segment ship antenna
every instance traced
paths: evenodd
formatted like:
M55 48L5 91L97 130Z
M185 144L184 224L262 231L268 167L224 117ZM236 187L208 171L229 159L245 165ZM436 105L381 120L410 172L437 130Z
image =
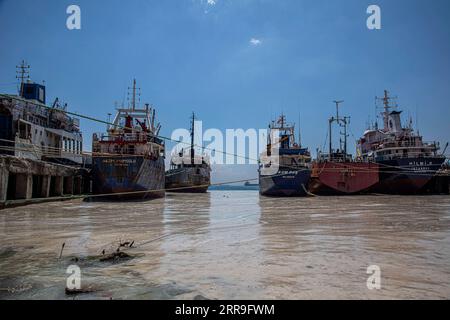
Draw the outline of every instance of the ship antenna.
M418 116L419 110L418 112L418 107L416 104L416 112L415 119L416 117L415 121L416 119L415 123L416 122L415 126L416 124L416 130L418 135L420 135L419 128L419 123Z
M281 128L284 128L284 116L283 112L282 112L280 120L281 124L280 122L281 125Z
M20 80L20 96L23 96L23 86L25 82L25 80L29 80L30 79L30 75L29 68L30 70L30 65L27 64L25 60L22 60L21 64L18 66L16 66L17 71L15 72L17 73L16 78Z
M301 148L301 136L300 121L300 112L299 110L298 127L298 139L299 139L298 143L300 148Z
M389 101L390 99L388 95L388 91L386 90L384 90L384 97L383 99L385 111L387 114L389 111L390 106L389 105Z
M339 121L340 120L339 115L339 105L343 103L344 101L345 100L341 100L339 101L335 100L333 101L336 105L336 121Z

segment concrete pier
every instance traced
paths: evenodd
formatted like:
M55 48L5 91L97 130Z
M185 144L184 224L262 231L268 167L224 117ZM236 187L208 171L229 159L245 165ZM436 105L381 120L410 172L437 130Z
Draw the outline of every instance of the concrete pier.
M0 167L0 204L5 202L7 198L7 189L8 183L9 173L5 167Z
M50 194L51 176L43 176L42 180L41 193L41 195L40 193L41 198L47 198L51 195Z
M16 173L15 194L15 200L18 199L24 199L28 200L32 198L32 189L33 185L32 174L30 173Z
M85 194L90 192L90 178L88 170L81 168L28 159L22 159L17 157L6 155L0 155L0 209L7 206L25 204L32 202L47 201L52 200L56 197L62 197L76 195Z

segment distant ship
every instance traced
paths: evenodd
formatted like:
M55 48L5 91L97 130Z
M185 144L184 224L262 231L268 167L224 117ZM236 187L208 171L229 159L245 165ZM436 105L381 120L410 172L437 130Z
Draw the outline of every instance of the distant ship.
M109 198L128 200L129 199L144 199L155 198L164 196L164 174L165 170L164 157L164 143L158 136L161 126L160 124L155 124L155 109L146 104L144 109L136 109L136 80L133 81L131 104L126 108L118 108L112 126L108 126L106 134L93 134L93 167L92 171L93 187L93 193L97 195L104 195Z
M360 159L353 159L352 155L347 153L347 127L349 123L349 117L343 117L339 116L339 104L344 101L335 101L336 105L336 117L329 118L329 154L319 153L317 159L313 162L311 180L309 186L309 191L314 194L323 195L348 195L368 192L370 188L377 184L379 180L379 171L378 164L368 161L364 161ZM342 135L340 139L340 148L336 150L333 149L332 138L332 133L333 123L337 124Z
M210 180L210 175L211 169L209 163L209 161L205 155L201 154L195 154L194 136L195 132L195 116L193 113L191 124L191 144L188 155L185 154L184 149L174 158L171 159L170 170L166 172L165 179L165 186L168 191L173 192L196 193L206 193L211 183Z
M259 186L260 194L266 196L307 196L307 187L310 177L311 170L309 166L311 159L310 153L307 148L303 148L295 142L295 126L292 124L287 124L285 116L281 115L276 123L273 121L269 128L267 151L261 155L259 171Z
M251 183L250 181L246 181L244 184L245 187L258 187L259 185L259 183Z
M393 98L389 97L388 91L385 91L382 99L384 107L384 111L382 114L384 125L382 129L378 129L378 124L367 130L358 142L358 147L363 159L368 159L376 162L380 167L380 181L373 189L374 192L387 194L416 194L421 193L424 187L435 175L441 168L445 161L445 156L438 153L439 148L439 143L433 142L423 142L423 138L419 133L414 131L411 119L408 126L403 127L401 121L401 111L397 111L397 106L390 103Z

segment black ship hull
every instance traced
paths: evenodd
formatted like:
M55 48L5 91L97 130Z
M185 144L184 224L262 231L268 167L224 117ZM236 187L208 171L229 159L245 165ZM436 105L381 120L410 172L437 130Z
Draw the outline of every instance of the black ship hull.
M310 169L301 169L303 170L293 171L280 172L274 175L259 175L259 188L260 194L264 196L275 197L299 197L308 195L307 187L310 179L311 173Z
M210 171L209 167L185 167L182 168L170 170L166 172L165 183L166 190L169 192L188 193L206 193L210 185Z
M164 188L164 171L165 173L164 159L161 157L157 159L150 159L143 156L126 156L124 157L93 157L92 181L93 185L93 193L98 196L93 198L124 200L142 200L163 197L165 193Z
M380 181L372 190L372 192L386 194L412 195L425 193L425 186L430 182L437 172L442 166L445 160L443 157L428 157L426 158L403 158L388 160L376 161L380 166Z

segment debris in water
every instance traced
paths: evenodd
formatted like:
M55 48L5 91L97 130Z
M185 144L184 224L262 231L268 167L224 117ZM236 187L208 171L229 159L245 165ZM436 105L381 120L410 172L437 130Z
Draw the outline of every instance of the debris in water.
M73 295L82 294L91 293L95 291L90 287L83 289L84 288L78 289L71 289L66 287L65 290L65 294L68 295Z
M9 247L9 248L0 249L0 259L5 259L10 257L16 254L18 252L12 248Z
M63 252L63 250L65 246L65 241L62 245L60 253L59 259L61 259Z
M131 240L129 241L121 242L121 240L119 240L119 247L132 247L134 243L134 239L132 242Z
M112 253L100 258L99 260L102 262L116 262L122 260L129 260L134 258L128 254L124 252L121 252L118 247L118 249L116 252Z

